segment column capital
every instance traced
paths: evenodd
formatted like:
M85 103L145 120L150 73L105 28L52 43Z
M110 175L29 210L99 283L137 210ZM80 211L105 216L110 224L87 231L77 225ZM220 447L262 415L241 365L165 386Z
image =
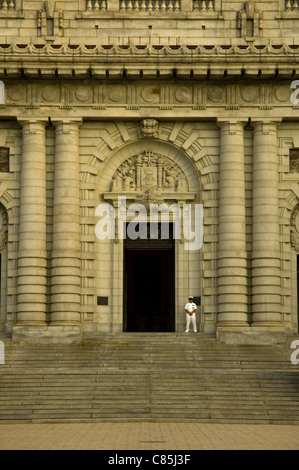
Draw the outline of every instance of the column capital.
M48 124L49 121L48 118L36 118L28 117L20 116L22 117L17 117L18 124L19 123L21 124L26 123L41 123Z
M257 120L252 120L250 123L254 130L255 131L259 131L263 134L267 134L271 131L275 130L276 131L278 127L281 123L283 119L278 119L272 120L274 119L261 120L255 119Z
M77 133L81 124L82 124L83 120L81 119L62 119L60 120L56 120L52 121L53 126L55 127L55 131L60 133L65 134Z
M21 126L23 131L26 130L30 133L34 133L39 129L43 129L43 131L48 123L48 119L27 119L22 117L17 119L18 122Z
M243 130L248 121L244 121L236 119L231 120L229 119L218 119L218 117L216 122L221 131L227 132L227 133L232 135Z
M65 125L70 125L75 124L79 126L82 124L83 120L82 118L64 118L58 119L60 118L54 118L56 119L51 119L51 123L56 127L60 125L64 126Z

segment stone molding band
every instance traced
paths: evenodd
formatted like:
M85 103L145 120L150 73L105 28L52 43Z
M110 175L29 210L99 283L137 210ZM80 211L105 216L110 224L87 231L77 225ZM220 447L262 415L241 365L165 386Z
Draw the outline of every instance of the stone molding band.
M39 46L32 44L23 45L11 44L0 45L0 59L2 54L10 56L10 61L14 56L35 55L40 59L44 55L50 56L69 55L73 57L85 55L86 56L118 56L116 55L128 56L132 55L141 57L156 56L190 56L193 61L196 56L205 56L210 58L214 56L224 56L226 59L237 56L248 56L252 63L252 53L257 57L265 56L278 58L279 57L293 56L293 58L298 60L299 45L278 44L274 46L270 44L264 45L244 45L240 46L236 45L213 45L209 46L203 45L124 45L103 45L97 44L87 46L83 44L74 45L62 44L55 45L47 44Z
M248 68L250 78L259 77L276 78L278 72L280 77L290 77L294 79L299 74L295 67L299 64L298 46L287 45L237 46L206 46L202 45L186 46L178 46L130 45L126 46L106 45L74 45L70 46L66 44L36 46L32 44L21 46L15 44L5 45L0 45L0 77L10 77L15 78L20 75L27 77L35 76L51 78L61 73L64 78L76 74L90 76L101 76L105 77L110 67L113 72L109 78L119 78L116 74L127 71L128 75L137 76L142 69L143 77L154 78L153 70L159 70L160 77L172 77L172 68L176 70L177 76L185 76L192 71L194 77L209 74L210 77L220 77L224 74L243 77ZM126 59L126 65L114 63L116 58ZM153 64L154 59L164 62ZM181 67L178 61L183 61ZM20 60L22 60L22 67L20 67Z

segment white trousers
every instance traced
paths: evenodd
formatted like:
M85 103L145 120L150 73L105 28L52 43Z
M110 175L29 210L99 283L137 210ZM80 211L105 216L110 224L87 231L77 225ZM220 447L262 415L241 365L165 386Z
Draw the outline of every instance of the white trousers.
M190 315L186 313L186 332L189 331L190 323L191 322L193 327L193 331L196 332L197 332L196 321L196 316L194 312L193 315Z

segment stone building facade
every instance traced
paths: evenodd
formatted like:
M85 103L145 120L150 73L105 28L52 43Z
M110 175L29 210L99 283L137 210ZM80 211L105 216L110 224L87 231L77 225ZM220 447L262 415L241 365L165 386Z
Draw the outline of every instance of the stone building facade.
M262 342L283 341L287 335L298 332L299 168L299 80L299 12L297 0L248 1L192 0L76 0L57 1L0 0L0 79L2 83L0 107L0 213L1 289L0 330L12 336L14 340L70 341L101 334L128 331L184 331L186 298L191 293L200 305L199 332L230 342ZM198 250L186 249L183 238L132 240L117 237L101 239L96 235L99 204L109 204L117 213L119 197L132 204L198 205L203 207L203 243Z

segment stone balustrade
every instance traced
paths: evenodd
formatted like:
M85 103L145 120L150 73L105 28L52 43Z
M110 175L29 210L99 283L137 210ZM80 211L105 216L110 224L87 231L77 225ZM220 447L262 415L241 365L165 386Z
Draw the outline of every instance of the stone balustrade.
M166 13L183 11L182 10L181 0L119 0L119 11L132 13L139 12L149 12ZM215 11L215 0L193 0L192 6L193 12L211 12ZM91 12L109 11L109 0L86 0L86 11Z
M141 12L141 13L145 12L168 13L183 11L181 0L119 0L119 5L118 7L120 12L136 13ZM111 11L111 0L86 0L86 12L92 12ZM192 5L192 10L195 12L211 12L215 11L215 0L193 0Z
M168 12L175 12L182 11L181 0L119 0L119 11L124 12L157 12L161 13ZM109 4L112 0L86 0L86 12L95 12L110 11ZM194 12L211 12L215 11L215 0L192 0L192 8ZM9 11L16 10L16 0L0 0L0 11ZM294 11L299 11L299 0L285 0L285 11L289 12Z
M213 0L194 0L193 3L193 11L198 11L203 12L207 11L210 12L215 10L215 1Z
M15 0L3 0L1 1L0 2L0 10L2 11L11 10L15 10Z
M298 0L285 0L285 10L288 11L298 11L299 5Z
M86 11L106 11L107 9L107 1L105 0L87 0L86 5Z
M132 12L158 12L162 13L167 12L177 12L181 10L181 2L178 0L120 0L120 11L125 12L123 11Z

